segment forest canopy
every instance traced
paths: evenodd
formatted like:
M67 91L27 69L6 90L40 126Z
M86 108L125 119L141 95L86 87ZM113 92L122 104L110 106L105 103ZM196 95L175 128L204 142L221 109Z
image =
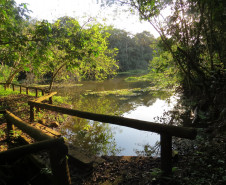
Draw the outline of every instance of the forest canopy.
M50 24L47 20L39 21L29 19L27 6L24 4L17 6L14 1L2 0L0 8L0 20L1 24L0 31L0 57L1 67L0 69L2 81L7 83L11 83L19 73L24 71L36 74L39 78L44 74L50 74L51 80L50 89L55 78L60 71L72 71L76 78L102 79L115 74L118 67L115 57L118 51L114 48L111 49L107 46L109 45L108 38L111 35L103 31L106 27L98 23L94 23L90 24L88 20L86 24L81 26L75 18L67 17L62 17Z
M0 49L0 58L1 66L0 71L1 80L9 84L20 74L25 74L40 79L47 77L51 78L50 83L50 90L54 80L59 77L58 73L62 73L61 79L65 79L72 78L77 80L82 79L103 79L115 75L117 71L125 71L137 69L147 69L150 61L153 57L153 50L150 46L155 40L152 34L147 31L133 35L126 31L103 25L90 19L82 25L75 18L64 16L51 23L45 20L40 21L29 18L29 11L26 4L17 5L14 0L2 0L0 8L1 9L0 18L1 22Z

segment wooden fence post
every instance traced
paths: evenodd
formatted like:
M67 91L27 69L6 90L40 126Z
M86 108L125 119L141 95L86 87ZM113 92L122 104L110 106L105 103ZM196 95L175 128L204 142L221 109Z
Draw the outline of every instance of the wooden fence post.
M36 97L38 97L38 90L39 89L35 88Z
M14 125L8 121L7 122L7 134L6 132L7 140L7 141L9 145L11 141L14 136Z
M37 105L36 108L36 113L40 112L40 109Z
M29 88L27 87L26 87L26 92L27 96L29 92Z
M32 105L30 105L30 122L33 122L34 120L34 106Z
M54 175L55 183L59 185L67 185L71 184L70 174L68 166L68 162L67 157L68 153L68 149L66 145L62 143L60 143L51 148L49 153L50 159L50 163L53 175Z
M15 85L13 83L12 86L13 91L15 91Z
M49 99L49 104L53 104L53 101L51 96Z
M161 134L160 136L161 152L161 170L163 171L163 175L170 175L172 172L172 136L167 134Z

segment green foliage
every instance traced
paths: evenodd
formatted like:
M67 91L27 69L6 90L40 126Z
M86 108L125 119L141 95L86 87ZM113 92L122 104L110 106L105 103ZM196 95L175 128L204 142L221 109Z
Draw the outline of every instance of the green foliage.
M55 96L53 96L53 102L57 104L71 104L69 97Z
M14 137L18 137L21 136L22 132L21 130L10 130L10 135L11 133Z
M175 87L180 83L181 79L180 74L176 66L175 65L174 60L170 52L165 51L161 50L160 46L159 45L160 41L156 41L158 42L152 43L152 47L155 49L155 53L152 60L150 61L149 68L149 73L145 75L136 77L130 77L126 78L126 81L131 82L146 81L150 82L154 85L159 89L167 89Z
M164 89L165 88L170 88L178 86L178 84L180 81L180 74L175 66L174 61L171 54L168 52L163 52L158 56L154 57L152 61L150 63L150 72L148 76L150 78L152 78L152 82L157 86Z
M118 53L116 57L116 59L119 63L119 71L122 72L130 70L141 69L147 69L149 61L152 59L153 50L150 46L151 44L154 40L154 36L149 33L149 32L145 31L141 33L138 33L135 35L130 34L130 33L123 30L117 29L110 27L105 31L109 33L110 33L110 37L108 38L109 42L109 47L112 48L116 48L118 49Z
M109 49L107 39L110 35L103 32L104 27L98 23L80 26L76 19L68 17L63 17L51 24L46 21L31 21L26 14L29 13L26 4L16 7L14 0L7 1L3 0L0 9L1 10L0 17L1 22L0 33L0 58L1 64L0 71L0 75L6 83L11 83L16 76L20 71L24 71L34 73L40 78L43 74L51 72L52 73L52 77L50 89L54 80L60 71L73 71L76 75L77 79L79 75L84 78L95 79L102 79L115 74L118 67L114 58L117 49ZM67 73L60 75L67 79L69 78Z
M0 130L0 137L4 137L5 136L5 132L1 129Z
M125 2L130 3L132 7L138 10L141 19L149 21L159 33L161 37L161 40L158 45L161 46L161 50L168 51L172 57L174 65L169 60L171 67L177 68L176 73L180 75L180 80L185 88L191 89L198 84L207 95L207 91L212 91L213 89L207 87L214 86L213 82L225 81L225 70L226 66L225 49L225 40L226 38L224 32L226 26L225 23L224 4L222 0L212 1L208 0L196 1L192 0L184 1L186 0L167 1L163 0L157 1L129 0ZM160 16L159 11L163 10L168 4L171 6L171 14L162 21L157 21ZM161 55L157 56L161 59Z
M140 151L137 150L136 153L138 156L152 157L156 157L160 155L160 143L161 142L157 141L154 146L148 145L150 144L146 144L142 147L144 147L144 150Z
M50 89L51 89L53 82L61 72L61 79L75 78L77 79L81 78L90 79L103 79L107 77L115 74L118 67L114 58L116 51L115 49L108 49L108 43L107 39L109 36L109 34L103 32L104 26L97 23L93 24L86 24L85 26L81 27L76 19L69 17L62 17L50 25L50 38L45 49L47 54L46 58L42 59L42 65L39 71L43 74L48 72L52 73L50 85ZM70 70L70 76L68 75Z
M151 172L152 180L156 180L156 178L161 178L159 177L163 174L162 173L161 169L157 168L155 168L151 170Z
M2 85L0 85L0 96L4 97L5 96L16 94L20 93L16 91L14 91L11 89L6 89L6 91Z

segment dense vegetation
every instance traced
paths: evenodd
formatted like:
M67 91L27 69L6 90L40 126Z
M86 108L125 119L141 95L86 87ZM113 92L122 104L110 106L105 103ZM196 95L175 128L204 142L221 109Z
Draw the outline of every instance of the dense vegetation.
M50 90L54 80L60 72L69 71L72 78L77 78L102 79L115 74L118 67L114 57L116 54L116 48L108 49L108 40L109 34L103 31L105 27L97 23L90 24L89 21L85 24L81 26L75 18L65 17L60 18L51 24L45 20L41 21L30 20L28 16L29 12L25 3L17 7L14 1L2 0L0 8L0 19L1 23L0 32L0 48L1 76L6 83L11 83L15 77L19 72L26 71L37 76L40 80L43 74L49 74L50 79ZM68 73L61 75L65 78L69 78Z
M127 71L133 69L147 69L149 62L152 58L153 49L150 46L155 39L150 33L145 32L134 35L122 30L104 26L90 19L85 24L80 25L78 21L71 17L62 17L51 23L45 20L39 21L30 19L29 15L29 11L26 4L16 5L14 1L1 0L1 8L0 18L1 22L0 49L0 58L1 64L0 73L1 81L11 83L19 74L19 79L23 79L27 76L27 82L48 78L50 83L50 91L53 83L57 78L62 80L69 79L75 80L86 79L102 79L115 75L117 71Z
M161 39L158 44L159 62L163 65L158 65L156 69L161 72L167 71L172 67L176 67L176 70L172 70L172 75L177 75L180 77L180 81L186 89L190 89L191 90L198 87L206 95L210 93L209 91L216 89L216 87L221 88L221 84L225 82L226 65L225 52L226 51L225 46L225 10L223 1L219 0L215 1L203 0L199 1L193 0L182 1L184 0L168 1L163 0L159 1L142 1L130 0L125 2L127 2L134 8L139 11L140 18L149 22L157 30L160 35ZM162 21L157 21L166 6L170 6L172 13ZM166 59L163 63L162 59Z
M151 46L155 41L154 36L149 33L150 32L144 31L142 33L138 33L135 35L131 35L130 33L123 30L113 28L113 29L106 30L111 34L109 38L109 47L112 48L116 48L118 49L118 53L116 57L116 61L118 59L119 71L125 71L139 69L147 69L150 61L152 60L153 56L153 48L151 48Z

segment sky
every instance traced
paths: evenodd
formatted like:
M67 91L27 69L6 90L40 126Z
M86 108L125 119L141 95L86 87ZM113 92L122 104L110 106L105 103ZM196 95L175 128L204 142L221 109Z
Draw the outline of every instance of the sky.
M38 19L45 19L49 21L53 21L60 17L65 16L70 16L76 18L81 24L86 21L91 17L96 18L98 22L104 23L107 25L112 25L116 28L123 29L133 34L139 33L144 31L148 31L152 34L157 38L159 35L148 22L140 22L138 14L133 15L129 12L122 11L122 7L115 7L117 6L101 8L100 4L101 0L99 0L99 4L97 4L97 0L15 0L17 4L24 3L28 3L28 9L32 11L32 13L30 13L31 17ZM105 19L105 21L102 20Z

